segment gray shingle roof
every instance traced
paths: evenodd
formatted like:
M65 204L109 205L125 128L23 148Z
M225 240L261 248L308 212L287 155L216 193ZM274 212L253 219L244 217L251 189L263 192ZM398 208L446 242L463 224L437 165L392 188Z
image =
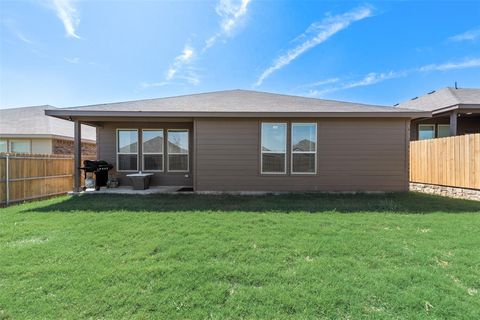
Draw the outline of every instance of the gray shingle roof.
M397 113L406 111L411 112L411 110L405 110L391 107L339 101L318 99L296 96L244 90L229 90L172 97L102 104L85 106L63 109L62 110L75 112L79 111L126 112L179 112L192 113L199 112L246 113L250 112L261 113L295 113L312 112L316 113L325 112L358 112L362 113L377 112L382 112Z
M67 138L73 138L73 123L71 122L47 116L45 114L45 109L56 109L55 107L48 105L39 106L5 109L0 109L0 136L32 136L55 136ZM90 140L94 141L96 137L96 131L94 127L84 125L82 128L82 138L86 140Z
M428 111L433 111L459 105L480 105L480 89L474 88L461 88L457 89L449 87L441 89L411 100L398 104L398 108Z

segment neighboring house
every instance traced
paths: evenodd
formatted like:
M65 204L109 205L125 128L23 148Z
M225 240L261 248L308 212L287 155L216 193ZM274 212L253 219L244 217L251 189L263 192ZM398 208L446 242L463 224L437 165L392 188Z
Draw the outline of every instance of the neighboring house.
M46 110L46 114L59 118L74 121L77 129L83 122L97 127L97 158L112 163L121 186L130 184L126 174L141 171L154 173L152 185L188 186L197 191L408 191L408 170L409 126L411 119L431 116L430 112L309 98L240 90L233 90L165 98L105 104L63 109ZM79 190L79 173L77 169L75 190ZM80 133L76 130L76 140L80 139ZM76 159L79 164L80 155L76 153Z
M410 140L419 140L475 133L480 133L480 89L475 88L455 88L447 87L441 89L396 105L400 108L428 111L432 112L432 118L412 119L410 135Z
M53 118L45 115L45 109L54 109L55 107L47 105L39 106L5 109L0 109L0 152L26 153L43 154L73 154L73 125L71 122ZM95 141L96 137L96 129L89 126L82 126L83 131L82 142L82 153L91 155L96 153Z

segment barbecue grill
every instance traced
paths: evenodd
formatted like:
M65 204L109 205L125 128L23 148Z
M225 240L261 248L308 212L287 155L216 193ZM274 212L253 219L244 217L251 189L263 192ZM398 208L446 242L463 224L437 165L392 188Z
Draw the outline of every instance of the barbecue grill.
M101 160L97 161L89 160L85 160L83 163L84 167L79 168L84 171L84 177L86 181L88 172L95 175L95 190L99 190L101 186L106 186L108 179L108 171L112 169L113 165L105 161ZM87 187L82 188L85 190Z

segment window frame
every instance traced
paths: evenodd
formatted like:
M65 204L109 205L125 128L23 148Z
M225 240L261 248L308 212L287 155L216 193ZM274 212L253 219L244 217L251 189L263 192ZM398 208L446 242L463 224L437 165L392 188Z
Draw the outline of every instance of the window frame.
M264 121L260 122L260 174L263 175L287 175L287 167L288 139L288 122L262 122ZM264 151L263 148L263 125L265 124L280 125L284 125L285 129L284 139L285 141L284 147L285 151L282 153L285 155L284 160L284 171L282 172L264 172L263 169L263 155L264 153L269 154L282 154L281 152L275 151Z
M450 137L450 124L437 124L437 128L436 137L439 138L443 138ZM439 137L439 132L440 132L439 128L442 127L447 127L448 129L448 136L443 137Z
M165 170L165 130L162 128L156 128L158 129L152 128L142 128L141 131L142 140L141 138L142 152L142 168L144 172L164 172ZM160 131L162 132L163 142L162 151L161 153L155 152L156 153L148 152L144 152L144 138L143 133L146 131ZM162 170L149 170L145 169L145 159L144 155L162 155Z
M418 127L418 140L427 140L436 138L436 128L435 124L419 124ZM424 139L420 139L420 132L421 127L433 127L433 136L432 138Z
M12 143L19 142L23 142L28 143L28 152L23 153L26 154L31 154L32 152L32 141L28 139L8 139L8 148L7 146L8 151L7 152L15 153L19 153L14 151L13 152Z
M167 162L167 166L166 170L167 172L178 173L186 173L190 172L190 129L185 129L177 128L179 129L174 128L166 129L167 133L166 146ZM169 138L169 134L171 131L176 132L185 132L186 130L187 136L187 153L170 153L168 149ZM169 157L171 155L187 155L187 169L185 170L170 170L169 165L170 162Z
M139 172L139 158L140 148L139 129L137 128L117 128L116 131L116 143L115 147L116 151L116 164L117 166L116 171L119 172ZM121 131L136 131L137 135L137 152L135 153L120 153L119 150L119 132ZM131 154L136 154L137 158L136 164L136 170L121 170L119 167L119 155L133 155Z
M317 149L318 139L318 126L316 122L297 122L293 123L293 121L290 126L290 153L291 151L290 160L290 173L293 175L316 175L317 173L317 153L318 147ZM293 133L294 129L293 129L295 125L314 125L315 127L315 151L294 151L293 148L294 147L293 140ZM313 154L315 155L314 160L314 172L295 172L293 169L293 158L294 154Z

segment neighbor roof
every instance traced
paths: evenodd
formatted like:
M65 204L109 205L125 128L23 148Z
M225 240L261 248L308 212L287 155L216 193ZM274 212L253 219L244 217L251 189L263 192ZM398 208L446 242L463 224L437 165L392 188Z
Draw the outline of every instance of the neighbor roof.
M459 108L480 108L480 89L474 88L458 88L446 87L439 90L433 91L427 94L399 104L398 107L405 109L411 109L427 111L433 111L433 113L437 113Z
M49 105L36 106L6 109L0 109L0 137L25 137L52 138L56 137L61 138L73 139L73 124L67 121L54 118L45 115L45 109L57 109ZM82 128L82 136L84 141L95 141L96 133L96 129L90 126L83 125Z
M328 100L244 90L229 90L172 97L102 104L52 110L45 112L49 115L65 118L76 116L97 116L101 117L114 116L122 116L135 117L139 116L178 117L184 116L197 117L211 116L220 117L256 117L281 115L296 116L313 116L322 114L322 116L361 116L414 117L427 116L431 114L425 112L421 113L410 110L383 106Z

